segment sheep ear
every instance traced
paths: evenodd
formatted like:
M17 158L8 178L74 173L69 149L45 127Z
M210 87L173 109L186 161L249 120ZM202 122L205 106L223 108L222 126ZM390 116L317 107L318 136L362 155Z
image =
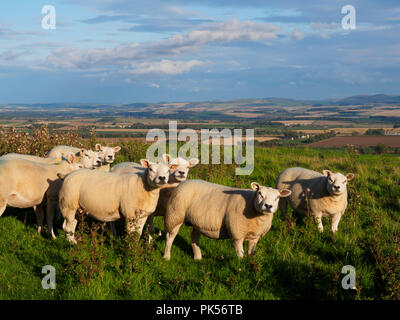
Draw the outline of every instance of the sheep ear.
M171 156L168 154L164 154L162 155L162 159L167 165L171 160Z
M252 190L257 191L260 189L260 184L256 182L252 182L251 185Z
M287 189L281 189L283 190L279 190L280 193L280 197L287 197L291 195L292 193L293 192Z
M74 163L75 157L73 154L74 153L70 153L67 158L67 159L70 164Z
M121 148L120 146L117 146L113 148L114 150L114 152L118 152L122 149Z
M329 170L323 170L322 172L324 176L328 177L333 173Z
M353 173L349 173L346 175L347 181L351 181L354 177L355 175Z
M191 168L195 166L199 163L199 160L197 158L193 158L189 160L189 168Z
M142 166L142 167L147 168L151 167L150 166L150 161L146 159L141 159L140 162Z
M101 144L96 144L95 147L96 152L97 151L101 151L102 149Z
M169 168L170 172L171 172L175 171L178 167L178 165L174 164L170 165L169 164Z

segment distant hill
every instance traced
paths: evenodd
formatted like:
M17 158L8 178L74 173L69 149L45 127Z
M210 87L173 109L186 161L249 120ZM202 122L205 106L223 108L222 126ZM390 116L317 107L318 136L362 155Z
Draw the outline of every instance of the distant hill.
M67 103L12 104L0 105L0 118L4 119L23 118L45 119L50 118L82 118L123 117L192 120L246 121L286 121L292 119L350 121L355 123L360 121L375 122L400 122L400 96L394 96L382 94L374 95L358 95L346 98L319 100L301 100L273 97L207 101L160 102L156 103L136 102L123 104Z
M400 96L394 96L382 94L377 94L375 95L358 95L345 98L337 100L331 102L331 104L340 105L354 105L377 104L400 104Z

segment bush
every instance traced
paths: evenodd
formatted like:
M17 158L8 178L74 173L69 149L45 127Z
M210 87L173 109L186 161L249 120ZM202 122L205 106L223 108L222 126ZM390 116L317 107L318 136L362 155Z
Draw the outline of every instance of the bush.
M382 129L368 129L365 133L365 135L376 135L374 136L379 135L377 136L381 135L380 136L384 135L385 131Z

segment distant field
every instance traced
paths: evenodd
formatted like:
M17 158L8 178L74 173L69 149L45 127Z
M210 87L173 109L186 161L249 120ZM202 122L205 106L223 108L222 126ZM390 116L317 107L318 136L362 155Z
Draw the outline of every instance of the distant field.
M357 136L353 137L335 137L313 143L309 144L308 147L345 147L350 144L356 147L366 147L375 146L379 144L384 144L389 147L397 148L400 147L400 136Z
M296 130L305 133L316 134L329 132L333 130L337 133L346 135L350 135L354 132L356 132L359 134L365 134L365 133L368 129L375 128L384 129L382 130L388 131L392 133L400 133L400 128L384 127L372 126L368 126L370 127L360 127L356 128L350 127L333 127L326 129L302 129Z

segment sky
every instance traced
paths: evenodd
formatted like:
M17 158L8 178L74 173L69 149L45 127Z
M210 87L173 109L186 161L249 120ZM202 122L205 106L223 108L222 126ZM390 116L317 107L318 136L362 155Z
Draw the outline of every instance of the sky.
M140 0L19 0L0 2L0 103L117 103L179 101L201 101L275 97L302 99L340 98L360 94L400 94L400 2L396 0L311 0L305 1L283 0ZM344 5L352 5L355 9L356 29L344 29L342 23ZM44 5L52 5L55 10L55 29L46 29L41 26L46 13L41 12Z

